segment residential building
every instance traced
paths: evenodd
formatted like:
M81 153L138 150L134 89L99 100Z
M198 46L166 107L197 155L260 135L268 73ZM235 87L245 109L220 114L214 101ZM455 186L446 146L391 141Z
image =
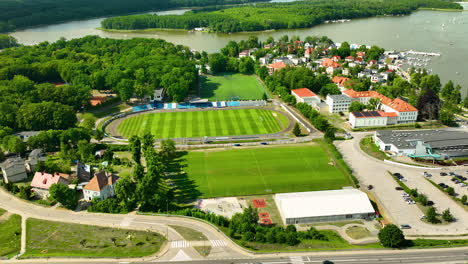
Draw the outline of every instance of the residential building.
M89 181L91 177L91 168L89 165L82 163L78 161L77 166L76 173L79 181L82 182L89 182Z
M291 94L295 97L297 102L300 102L308 104L312 106L318 105L320 102L320 98L314 93L308 89L306 88L301 88L299 89L295 89L291 91Z
M90 201L94 198L98 198L102 200L106 199L115 195L115 185L119 178L112 174L108 174L104 171L95 174L93 178L89 182L83 189L84 200Z
M17 157L13 158L9 158L2 163L0 165L3 176L4 181L5 183L12 182L18 182L23 180L27 178L27 173L25 165L25 161L21 158L20 157Z
M394 155L400 155L409 156L415 158L444 159L451 158L464 158L468 157L468 133L463 131L445 130L382 130L374 132L374 142L378 145L381 150Z
M54 184L59 184L68 185L69 183L68 179L64 178L65 174L56 173L52 174L47 173L43 172L36 172L31 183L31 187L34 194L36 196L40 198L45 199L49 197L50 196L49 191L50 187Z
M332 113L347 112L349 108L352 101L351 98L341 94L337 94L339 95L327 95L326 99L326 103L329 107L329 112Z
M269 64L267 67L270 75L271 75L276 71L280 70L287 67L287 64L281 61L282 62L276 62L272 64Z
M24 132L19 132L15 134L13 134L21 139L26 142L30 137L38 135L41 132L39 131L22 131Z
M377 215L366 193L354 188L344 188L340 190L315 191L311 192L287 193L276 194L274 198L284 224L302 224L320 222L326 222L347 221L357 219L372 219Z
M36 166L38 163L47 161L46 160L46 156L43 151L42 149L33 149L28 156L28 159L27 159L25 164L26 168L29 172L35 172Z
M274 56L270 54L266 54L264 57L259 58L259 61L261 65L266 65L270 63L273 57Z
M338 76L334 76L332 79L332 82L337 85L340 89L341 90L345 88L345 86L344 86L346 82L346 81L350 80L350 78Z

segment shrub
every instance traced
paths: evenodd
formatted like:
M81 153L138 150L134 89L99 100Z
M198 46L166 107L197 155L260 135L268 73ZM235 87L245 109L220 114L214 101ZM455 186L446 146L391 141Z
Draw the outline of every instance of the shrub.
M401 247L405 242L405 238L403 233L397 226L393 224L389 224L379 231L378 236L379 239L381 244L385 247L396 248Z

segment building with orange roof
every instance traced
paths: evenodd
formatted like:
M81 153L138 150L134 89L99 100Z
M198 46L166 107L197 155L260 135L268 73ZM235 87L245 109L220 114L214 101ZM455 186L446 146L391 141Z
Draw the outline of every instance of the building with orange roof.
M340 65L342 64L338 63L332 59L328 58L324 58L322 61L321 65L324 67L329 68L327 67L339 68L342 66Z
M346 81L350 80L350 78L339 76L335 76L332 78L332 82L337 85L340 89L343 89L344 87L344 83L345 85Z
M379 108L386 112L395 112L398 116L397 123L412 123L416 121L418 114L418 110L407 102L399 98L391 99L375 91L356 91L352 89L348 89L342 92L343 94L349 97L353 100L359 101L360 103L367 104L369 103L370 98L380 98L380 104Z
M271 75L276 71L280 70L287 67L287 64L281 61L280 62L272 63L274 64L269 64L267 67L270 75Z
M93 106L97 106L103 103L108 100L108 98L103 96L93 96L90 100L90 105Z
M307 103L308 104L314 106L319 104L320 103L320 99L319 96L318 96L307 88L299 88L301 89L297 89L291 90L291 94L295 97L297 102Z
M106 199L115 195L115 185L119 178L113 174L109 174L104 171L95 174L93 178L89 182L83 189L83 193L85 200L90 201L94 198L98 198L102 200Z

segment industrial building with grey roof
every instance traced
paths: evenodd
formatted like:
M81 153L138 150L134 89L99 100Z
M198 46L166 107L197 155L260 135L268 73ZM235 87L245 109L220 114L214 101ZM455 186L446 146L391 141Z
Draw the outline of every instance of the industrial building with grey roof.
M406 155L411 157L434 158L442 159L453 158L468 157L468 132L449 130L439 129L441 130L384 130L376 131L374 135L374 140L381 150L398 155Z

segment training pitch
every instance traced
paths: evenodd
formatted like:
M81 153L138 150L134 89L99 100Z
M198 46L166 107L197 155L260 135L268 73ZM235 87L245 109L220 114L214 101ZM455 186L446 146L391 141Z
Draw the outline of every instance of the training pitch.
M265 109L231 109L227 110L189 111L183 112L168 112L141 114L130 117L121 121L117 128L118 134L124 137L128 138L134 135L143 135L148 132L152 134L157 138L184 138L210 136L227 136L248 135L277 133L288 127L289 122L286 116L278 112Z
M202 77L201 97L207 98L211 101L236 100L261 100L265 91L262 85L254 75L230 74L225 75L207 76Z
M189 152L184 158L187 164L185 170L189 178L195 181L198 190L202 193L202 197L220 197L275 193L310 191L339 189L345 186L352 186L350 179L336 168L330 158L319 145L307 145L305 146L294 146L266 147L226 150L210 150Z

